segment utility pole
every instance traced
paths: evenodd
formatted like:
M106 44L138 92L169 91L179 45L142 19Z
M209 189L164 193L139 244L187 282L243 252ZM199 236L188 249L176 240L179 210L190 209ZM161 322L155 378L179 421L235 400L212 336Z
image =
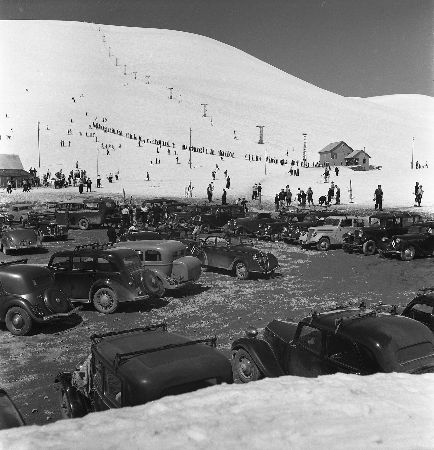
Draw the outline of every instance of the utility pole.
M192 130L190 127L190 131L189 148L189 166L191 170L192 162L191 156L192 150Z
M127 75L126 69L126 65L124 65L124 75Z
M263 137L263 132L264 126L262 125L257 125L257 128L259 128L259 134L260 132L258 144L264 144Z
M40 146L40 122L38 121L37 139L38 145L38 166L40 169L41 165Z
M115 61L115 65L117 68L118 64L118 57L116 57Z
M169 87L171 88L168 88L170 92L169 99L173 99L172 90L173 92L173 87Z
M96 167L97 177L99 174L99 153L100 149L101 148L97 147L97 156Z
M303 133L303 141L304 139L303 146L303 157L302 159L304 168L306 165L306 152L307 144L306 146L307 133Z
M352 185L351 179L350 178L350 182L349 193L350 203L354 203L353 200Z
M412 141L412 150L411 165L411 169L415 168L414 167L414 143L415 139L413 136Z
M201 117L207 117L207 104L203 103L201 104L203 107L203 116Z

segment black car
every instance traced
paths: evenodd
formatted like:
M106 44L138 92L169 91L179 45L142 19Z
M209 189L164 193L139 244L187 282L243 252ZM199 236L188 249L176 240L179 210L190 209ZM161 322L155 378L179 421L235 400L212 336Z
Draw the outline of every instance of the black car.
M412 260L417 256L434 256L434 222L422 222L410 227L409 228L407 233L402 235L395 235L388 239L383 237L383 248L379 251L382 256L398 256L401 260L406 261Z
M74 309L66 294L56 286L54 278L48 269L37 265L27 264L27 260L18 260L0 264L0 322L4 322L8 330L15 335L25 335L30 333L35 323L42 324L53 320L57 320L74 314L79 308Z
M81 417L90 412L143 404L170 395L176 395L194 391L198 389L223 383L232 383L232 372L229 360L216 349L216 338L198 339L193 340L168 331L165 323L145 327L91 336L91 355L75 372L62 372L56 377L56 382L60 383L62 417L67 418Z
M25 423L19 411L7 393L4 389L0 388L0 430L8 429L25 425Z
M68 294L73 302L92 303L97 311L107 314L112 313L118 308L120 302L140 300L147 298L152 284L152 274L143 268L139 257L134 250L123 248L111 248L107 245L90 244L82 246L78 246L73 250L66 250L54 253L49 261L48 268L53 274L57 284L61 288Z
M47 210L46 211L32 210L28 214L27 226L34 228L41 240L67 240L68 236L68 229L67 216L66 214L62 214Z
M261 338L255 329L247 330L247 336L236 340L232 345L232 361L235 381L245 382L253 381L263 377L275 377L286 375L313 377L341 372L365 375L381 372L434 373L434 336L425 325L406 317L382 313L364 308L344 308L322 313L315 313L303 319L299 323L274 320L267 325Z
M203 233L207 233L213 230L219 229L225 225L228 221L237 219L245 217L245 213L244 208L240 205L212 205L207 209L201 212L193 218L193 223L201 225Z
M369 217L369 223L368 225L345 234L343 238L343 250L349 253L356 252L361 252L366 255L372 255L376 253L378 249L382 249L385 241L393 236L402 235L407 233L409 228L422 220L420 215L417 214L393 212L379 212Z
M267 212L250 212L244 217L230 220L224 228L225 230L233 233L237 235L243 234L250 235L254 235L258 232L260 225L265 225L274 222L281 222L281 220L274 218L271 213Z

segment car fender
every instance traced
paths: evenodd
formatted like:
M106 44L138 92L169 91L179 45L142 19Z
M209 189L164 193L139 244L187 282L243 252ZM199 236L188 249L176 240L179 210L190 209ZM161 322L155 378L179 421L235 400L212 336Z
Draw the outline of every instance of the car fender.
M16 295L8 295L6 300L2 301L0 309L0 320L3 321L5 320L6 312L12 307L20 307L26 311L30 316L34 320L38 320L38 317L36 317L28 301L21 297Z
M61 384L61 390L66 394L66 398L69 404L72 413L72 417L76 418L85 416L89 411L87 405L86 397L75 388L72 384L72 374L69 372L58 373L54 381Z
M250 339L246 337L236 340L232 345L232 352L241 349L243 349L248 352L261 372L266 377L276 377L283 376L284 372L276 358L272 350L267 342L261 339Z

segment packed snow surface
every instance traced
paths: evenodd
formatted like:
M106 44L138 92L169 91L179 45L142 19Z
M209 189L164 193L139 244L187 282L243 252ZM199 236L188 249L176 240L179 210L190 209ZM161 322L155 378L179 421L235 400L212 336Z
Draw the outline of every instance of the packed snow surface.
M214 196L220 198L225 182L222 171L227 170L231 178L228 200L248 195L253 182L262 182L264 197L270 198L288 183L292 190L313 188L315 199L327 192L328 186L323 183L322 169L301 169L300 177L289 177L289 164L281 165L280 161L303 160L303 132L306 136L306 159L311 164L319 160L318 151L330 143L344 141L354 149L365 149L371 157L371 164L382 169L358 173L344 167L335 182L340 185L342 201L347 203L350 180L356 204L372 205L373 192L378 184L383 185L385 206L408 206L413 204L413 187L416 181L423 185L425 194L421 205L434 205L433 98L419 95L401 95L366 99L345 97L323 90L263 62L239 50L207 37L171 30L129 28L74 22L39 21L2 21L0 29L0 99L0 153L19 153L26 169L41 165L40 173L50 170L52 174L62 169L67 175L77 164L95 180L97 170L104 177L110 173L120 172L120 183L109 186L113 191L134 194L184 196L185 187L192 181L194 197L204 197L213 169L217 169ZM429 168L410 170L412 155L414 160ZM264 144L259 144L259 125L264 126ZM189 155L190 129L192 146L201 150ZM265 164L266 155L274 160ZM144 181L148 171L151 181Z
M119 449L214 449L245 448L255 449L314 448L329 449L333 448L358 449L376 448L397 449L414 449L433 448L434 436L433 418L434 375L380 374L366 377L339 374L313 379L290 377L263 380L245 385L218 386L175 397L169 397L141 406L91 414L81 419L61 421L41 427L33 426L0 432L0 449Z

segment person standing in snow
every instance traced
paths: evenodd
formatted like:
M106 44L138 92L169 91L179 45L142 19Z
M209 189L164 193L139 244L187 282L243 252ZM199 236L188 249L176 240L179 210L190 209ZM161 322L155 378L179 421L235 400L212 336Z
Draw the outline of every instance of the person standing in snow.
M227 203L227 193L225 189L223 189L222 200L222 205L226 205Z
M213 190L211 183L210 183L207 188L207 197L209 202L212 202Z
M378 186L374 193L375 209L375 210L379 209L378 210L382 211L383 192L380 184Z
M424 192L422 188L422 185L419 185L418 188L417 192L416 197L417 206L421 207L421 203L422 197Z
M227 176L226 183L226 189L230 189L231 181L229 176Z
M335 196L335 204L338 205L340 204L340 189L336 184L335 189L336 189Z
M313 198L313 191L311 187L310 186L307 190L306 195L307 193L307 201L309 206L312 205L312 206L314 205Z

